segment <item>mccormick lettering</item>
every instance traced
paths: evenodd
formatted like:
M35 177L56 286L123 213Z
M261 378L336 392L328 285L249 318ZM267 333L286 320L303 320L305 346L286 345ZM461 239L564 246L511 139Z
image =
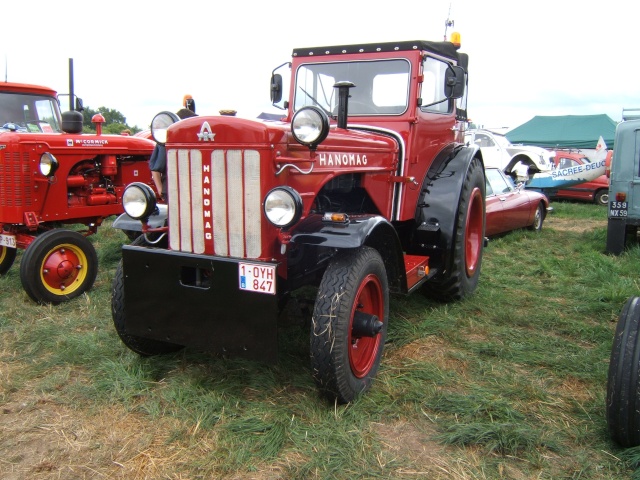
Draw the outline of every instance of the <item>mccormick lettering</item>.
M81 144L84 146L101 146L106 145L108 144L108 140L88 139L77 139L76 142L77 144Z
M204 235L206 240L212 240L213 236L212 218L211 195L211 186L210 165L206 164L203 164L203 173L202 177L203 181L203 199Z
M367 165L367 155L341 153L328 153L330 154L320 153L319 156L319 166L362 166Z

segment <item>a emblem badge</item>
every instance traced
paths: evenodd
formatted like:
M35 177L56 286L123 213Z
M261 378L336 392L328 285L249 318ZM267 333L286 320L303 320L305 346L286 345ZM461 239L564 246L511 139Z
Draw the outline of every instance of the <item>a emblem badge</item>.
M208 141L214 141L215 133L212 133L211 128L207 121L205 121L202 125L200 132L200 133L197 134L199 140L207 142Z

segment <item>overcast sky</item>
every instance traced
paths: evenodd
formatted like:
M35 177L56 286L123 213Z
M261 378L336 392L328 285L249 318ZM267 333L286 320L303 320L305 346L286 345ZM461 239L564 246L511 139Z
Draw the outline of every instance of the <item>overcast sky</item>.
M199 114L215 114L221 109L237 109L239 116L252 118L264 111L274 111L269 102L269 79L272 69L291 59L292 48L313 46L405 40L443 40L446 19L451 18L462 38L462 50L470 55L469 115L472 120L491 128L515 128L536 115L608 114L614 121L620 121L622 108L640 108L640 29L636 26L640 15L640 1L612 0L591 5L583 1L541 0L536 2L451 0L395 0L388 2L365 0L304 2L300 0L209 1L205 0L153 1L139 0L94 2L83 0L34 1L1 1L2 26L0 30L0 80L46 85L66 94L69 90L68 59L73 57L75 92L92 110L102 106L120 111L131 125L147 128L154 114L162 110L178 111L184 94L192 94Z

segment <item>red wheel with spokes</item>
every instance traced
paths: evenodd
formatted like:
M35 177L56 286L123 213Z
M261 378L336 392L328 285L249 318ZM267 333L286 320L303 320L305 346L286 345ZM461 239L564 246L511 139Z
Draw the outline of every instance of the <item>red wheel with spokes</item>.
M77 297L92 287L97 275L98 261L96 252L93 246L84 236L77 232L64 230L51 230L37 237L26 249L21 260L20 275L23 287L29 297L40 303L59 303Z
M368 390L378 370L386 336L389 307L388 283L383 260L375 249L363 247L357 250L341 252L331 262L325 272L319 288L313 314L310 339L312 372L316 383L323 394L342 403L347 403Z

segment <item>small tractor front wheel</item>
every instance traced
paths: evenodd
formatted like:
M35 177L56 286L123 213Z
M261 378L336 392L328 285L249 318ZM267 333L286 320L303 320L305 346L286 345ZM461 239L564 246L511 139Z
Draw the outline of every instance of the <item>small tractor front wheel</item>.
M98 261L95 249L89 240L78 232L57 229L48 231L37 237L27 248L22 256L20 268L20 277L24 289L30 298L39 303L51 303L55 304L69 300L80 295L92 287L97 275Z
M4 246L0 246L0 275L4 274L10 269L14 262L16 257L17 249L9 247Z
M319 287L313 312L310 336L310 350L312 374L317 385L322 394L341 403L348 403L369 389L378 369L386 338L389 310L388 282L385 267L380 255L375 249L364 247L340 253L331 261L325 272Z
M634 447L640 445L640 301L640 297L631 297L626 302L620 314L613 343L609 366L606 401L606 417L611 438L623 447Z

